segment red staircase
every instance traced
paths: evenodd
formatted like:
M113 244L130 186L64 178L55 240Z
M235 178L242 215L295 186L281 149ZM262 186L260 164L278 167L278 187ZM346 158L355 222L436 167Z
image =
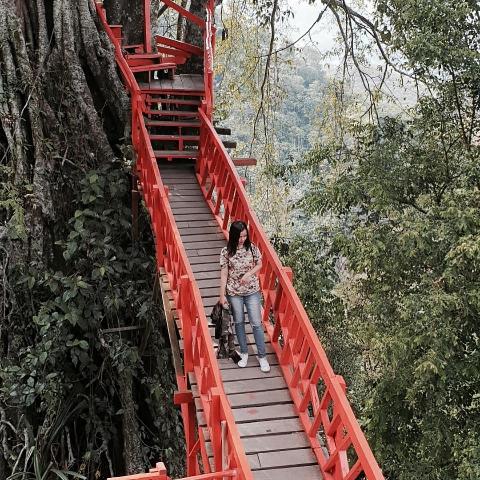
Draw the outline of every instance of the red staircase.
M189 480L229 479L270 480L291 476L307 480L383 480L383 476L347 400L345 381L333 372L324 351L293 287L291 270L282 266L251 207L235 165L253 165L254 159L231 159L217 130L228 135L228 129L216 130L212 123L213 54L215 29L212 24L214 0L206 1L206 21L195 16L171 0L161 0L204 31L204 49L161 36L156 38L157 52L150 45L149 0L144 0L145 38L143 45L123 46L120 26L109 26L102 5L97 3L97 12L115 48L116 59L131 98L132 112L132 141L137 157L135 170L149 215L155 240L157 264L178 387L174 400L181 408L185 434L187 474ZM217 300L219 280L218 254L225 242L229 225L236 218L247 222L252 240L261 250L263 257L260 280L264 303L263 323L266 331L267 349L272 369L268 375L262 374L251 357L248 367L239 371L230 361L217 360L212 339L213 332L205 314ZM203 57L204 75L176 75L175 67L195 54ZM168 480L164 464L158 464L148 473L126 476L123 480Z

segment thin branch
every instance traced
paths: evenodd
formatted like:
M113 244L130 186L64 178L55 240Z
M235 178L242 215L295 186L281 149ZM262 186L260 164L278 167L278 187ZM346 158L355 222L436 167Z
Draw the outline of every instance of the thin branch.
M264 115L263 116L264 124L265 127L265 115L263 106L264 104L265 87L269 76L269 72L275 38L275 18L278 8L278 0L274 0L272 11L270 18L270 27L271 33L269 47L269 51L266 62L262 84L260 89L261 95L260 100L260 104L254 122L252 139L251 148L256 137L256 133L257 125L260 114Z
M323 4L329 7L332 12L336 11L336 7L340 8L348 15L353 18L361 21L364 25L370 28L365 30L373 37L382 57L387 65L391 67L395 71L401 75L404 75L410 78L415 78L414 75L399 68L393 63L391 61L383 46L382 42L377 32L375 25L371 21L348 6L346 4L344 0L320 0ZM359 25L357 21L354 22Z
M269 53L255 57L253 58L262 58L267 57L273 54L277 54L278 53L286 50L292 47L306 36L309 35L314 26L321 20L325 12L328 8L328 4L320 13L317 18L304 34L303 34L298 38L294 41L286 46Z

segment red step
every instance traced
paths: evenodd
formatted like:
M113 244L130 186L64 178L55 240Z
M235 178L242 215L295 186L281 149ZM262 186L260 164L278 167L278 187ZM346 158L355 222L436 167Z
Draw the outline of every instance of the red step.
M190 53L194 55L203 56L203 49L193 45L183 42L165 37L161 36L155 36L156 44L166 45L186 52Z
M162 94L187 96L204 97L206 91L202 90L190 90L182 89L171 87L164 87L166 86L157 87L152 84L149 89L142 85L141 91L142 95L146 95L155 94L160 95Z
M183 51L179 49L161 46L157 46L157 51L164 54L175 57L182 57L189 58L193 55L191 53Z
M145 119L145 125L148 127L171 127L200 128L200 121L177 121L155 120Z
M201 101L197 100L191 100L172 98L148 98L152 96L148 95L147 94L146 102L149 103L162 104L185 105L199 106L201 105Z
M199 136L193 135L187 135L183 136L177 135L162 135L152 134L150 135L149 136L150 140L155 141L185 141L198 142L200 138Z
M138 54L128 54L124 57L128 60L135 59L152 59L163 58L163 57L162 53L140 53Z
M134 73L150 71L165 70L169 70L177 68L175 63L160 63L158 64L150 64L138 66L131 66L131 71Z
M189 111L167 110L153 110L149 109L142 112L146 115L165 116L188 117L198 118L198 111Z
M198 151L194 150L171 151L163 150L155 150L154 153L157 159L165 158L169 160L176 158L196 159L198 155Z

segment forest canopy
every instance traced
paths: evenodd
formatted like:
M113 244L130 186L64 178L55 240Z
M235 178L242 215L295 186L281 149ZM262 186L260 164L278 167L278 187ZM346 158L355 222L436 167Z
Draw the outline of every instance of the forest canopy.
M480 357L479 352L480 174L480 6L476 1L376 1L367 7L351 2L317 0L320 29L328 19L337 26L340 59L336 75L324 75L315 87L315 99L304 91L298 96L296 77L313 56L308 50L293 46L283 51L282 47L296 42L280 27L297 11L278 2L259 5L259 25L264 39L258 42L260 52L272 53L272 62L259 61L256 89L263 102L249 116L254 120L258 111L267 118L265 131L257 128L257 151L264 161L255 173L251 193L260 198L258 210L286 264L294 267L295 285L336 370L346 378L350 394L373 449L388 479L476 479L480 477ZM310 112L312 123L296 119L300 111ZM294 139L303 146L295 151L290 133L298 129ZM232 119L242 113L232 102ZM282 90L282 98L268 95ZM228 39L234 46L241 36Z
M301 2L231 0L217 5L216 100L215 119L234 127L238 146L235 155L256 156L260 164L245 176L257 212L285 264L294 269L294 284L334 367L347 381L348 395L380 465L389 480L478 480L480 476L480 47L480 6L477 0L379 0L373 1L315 0L312 27L334 29L337 42L330 58L313 43L306 47L290 31L289 26ZM172 475L182 476L185 456L179 411L173 408L174 380L167 337L156 297L154 249L145 210L137 243L131 237L130 171L134 157L129 144L128 100L115 66L111 45L98 22L93 2L72 0L0 2L0 479L102 478L143 471L161 459ZM104 0L111 23L126 23L124 34L132 41L139 41L140 2ZM169 18L157 3L151 14L155 27L183 37L196 33ZM201 11L201 1L190 1L190 9ZM334 74L326 68L328 61L337 66Z

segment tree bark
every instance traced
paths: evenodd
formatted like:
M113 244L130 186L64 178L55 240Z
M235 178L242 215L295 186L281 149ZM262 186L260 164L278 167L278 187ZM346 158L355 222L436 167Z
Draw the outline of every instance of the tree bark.
M136 404L133 395L133 385L132 372L127 367L119 372L119 378L118 382L120 387L120 394L123 412L123 430L125 470L127 474L134 474L142 472L145 462L142 453L141 439L139 433L139 426L137 421Z
M71 188L64 182L53 186L52 182L67 165L74 168L87 168L113 159L113 147L123 135L128 101L117 74L110 44L106 35L98 30L93 4L86 1L54 0L50 8L41 0L17 1L18 16L8 0L0 0L0 61L2 68L0 83L0 116L2 129L0 149L3 164L12 168L12 180L18 191L24 214L25 240L12 252L11 261L23 259L47 265L53 261L55 235L50 227L71 214L71 210L62 211L71 194ZM106 118L113 127L108 138L103 125Z
M78 179L89 170L111 162L121 153L119 146L123 143L128 126L129 101L118 73L111 44L97 17L93 1L83 0L0 0L0 283L0 335L1 343L0 370L14 363L19 352L32 344L32 328L40 299L31 298L31 306L26 305L17 285L13 283L13 272L41 272L50 269L62 269L65 262L55 242L65 239L68 220L72 217L76 207L73 201L78 192ZM124 456L129 471L137 473L145 469L136 421L131 379L120 376L118 382L126 408ZM127 42L137 42L138 6L131 8L130 2L123 1L123 15L127 15L125 34ZM22 444L21 429L17 438L12 429L1 424L0 441L17 446ZM14 426L30 417L34 410L26 407L17 409L6 419ZM51 412L52 418L33 417L37 436L48 430L57 412ZM6 459L4 450L0 460L0 478L6 478L14 467L14 455ZM30 309L32 315L25 317L23 325L18 323L17 311ZM62 448L67 459L73 455L69 448L78 448L80 440L74 439L73 446ZM105 455L109 460L108 439L105 435ZM7 404L0 394L0 409ZM122 474L123 466L115 469L117 474ZM112 6L111 18L118 13ZM119 398L112 393L112 404Z
M107 18L110 24L122 25L122 29L125 40L125 44L142 44L144 39L143 8L143 0L104 0L104 5L107 12Z
M187 20L183 23L184 41L202 48L203 50L203 32L198 26ZM186 63L177 70L181 73L189 72L187 73L202 74L203 72L203 57L191 56ZM205 0L191 0L190 8L189 11L193 14L203 19L206 19Z

